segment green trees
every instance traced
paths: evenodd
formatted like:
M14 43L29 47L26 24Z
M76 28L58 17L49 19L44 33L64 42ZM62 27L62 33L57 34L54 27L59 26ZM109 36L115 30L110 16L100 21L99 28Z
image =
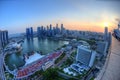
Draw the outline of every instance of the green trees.
M65 66L66 65L70 66L73 62L69 57L65 62Z
M42 75L43 71L41 70L40 70L36 72L32 75L29 77L33 78L37 75L38 76Z
M60 57L55 60L55 64L57 64L61 59L62 61L62 58L67 54L63 53Z
M60 77L59 76L57 71L59 70L56 68L50 68L45 71L43 73L44 80L65 80Z

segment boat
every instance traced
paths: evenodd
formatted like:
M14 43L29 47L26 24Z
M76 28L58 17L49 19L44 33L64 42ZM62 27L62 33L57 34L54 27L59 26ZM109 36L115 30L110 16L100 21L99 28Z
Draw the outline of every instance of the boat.
M112 34L116 39L120 40L120 32L119 27L120 29L120 24L118 24L118 29L114 29L113 34Z

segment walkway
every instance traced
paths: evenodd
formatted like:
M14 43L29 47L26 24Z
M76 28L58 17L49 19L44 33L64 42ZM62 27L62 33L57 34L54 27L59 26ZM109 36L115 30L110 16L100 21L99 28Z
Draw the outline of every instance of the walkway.
M103 67L103 68L98 76L95 80L120 80L120 42L113 37L112 38L112 45L111 52L109 58L107 58L107 59L104 66Z

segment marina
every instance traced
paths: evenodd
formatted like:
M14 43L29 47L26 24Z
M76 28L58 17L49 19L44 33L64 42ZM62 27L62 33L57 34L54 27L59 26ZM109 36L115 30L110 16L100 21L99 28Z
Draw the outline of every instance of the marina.
M29 56L33 54L33 53L37 53L38 54L34 55L38 57L37 60L39 57L37 56L40 55L44 55L54 52L54 50L55 50L63 45L65 45L63 44L67 42L65 41L59 41L48 39L44 39L38 40L37 38L33 38L35 39L28 41L26 38L22 44L22 48L24 48L19 52L11 51L10 53L6 53L9 55L6 55L5 60L5 62L9 69L12 71L15 69L15 65L17 68L24 66L26 63L27 62L31 60L26 60L25 62L25 58L24 55L28 55ZM17 45L16 42L15 45ZM34 59L31 57L30 57L30 58ZM32 60L31 62L33 62Z

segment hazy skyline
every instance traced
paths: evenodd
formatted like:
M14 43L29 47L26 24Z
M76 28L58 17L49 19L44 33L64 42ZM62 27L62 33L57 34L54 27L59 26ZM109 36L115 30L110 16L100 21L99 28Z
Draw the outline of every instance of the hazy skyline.
M61 22L62 23L64 24L65 28L75 30L87 30L94 31L103 32L105 24L107 24L110 30L111 29L117 26L118 22L120 18L120 10L119 6L120 2L119 0L114 1L110 0L111 1L99 0L59 0L19 0L3 0L1 1L0 2L0 29L5 29L9 31L9 33L12 33L25 32L26 27L34 27L34 30L36 30L36 27L41 26L46 26L50 24L52 24L54 27L56 23L58 23L60 27Z

